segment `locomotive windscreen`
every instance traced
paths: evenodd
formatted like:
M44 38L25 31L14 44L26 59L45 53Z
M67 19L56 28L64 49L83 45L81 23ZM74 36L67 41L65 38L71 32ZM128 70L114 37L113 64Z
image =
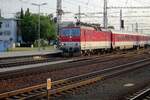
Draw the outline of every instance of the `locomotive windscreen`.
M80 29L78 28L64 28L63 30L62 28L61 35L62 36L80 36Z

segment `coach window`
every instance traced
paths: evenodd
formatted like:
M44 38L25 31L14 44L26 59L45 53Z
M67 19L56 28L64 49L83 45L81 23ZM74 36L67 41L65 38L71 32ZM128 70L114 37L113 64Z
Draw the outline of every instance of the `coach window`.
M69 35L75 36L76 34L76 30L74 29L72 29L70 33L72 33Z
M80 31L77 29L73 29L72 31L72 35L75 36L79 36L80 35Z

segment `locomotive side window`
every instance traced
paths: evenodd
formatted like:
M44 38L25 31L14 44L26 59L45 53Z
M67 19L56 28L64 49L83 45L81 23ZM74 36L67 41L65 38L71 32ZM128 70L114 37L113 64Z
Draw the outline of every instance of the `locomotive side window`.
M70 30L66 29L63 29L61 33L62 36L70 36Z
M80 29L63 29L61 33L62 36L80 36Z

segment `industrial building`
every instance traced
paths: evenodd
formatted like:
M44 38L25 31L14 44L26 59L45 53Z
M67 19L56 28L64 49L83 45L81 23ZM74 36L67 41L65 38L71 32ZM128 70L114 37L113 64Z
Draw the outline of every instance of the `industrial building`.
M5 18L1 18L0 21L0 52L7 50L9 48L13 47L13 44L15 44L17 40L17 20L12 18L7 19Z

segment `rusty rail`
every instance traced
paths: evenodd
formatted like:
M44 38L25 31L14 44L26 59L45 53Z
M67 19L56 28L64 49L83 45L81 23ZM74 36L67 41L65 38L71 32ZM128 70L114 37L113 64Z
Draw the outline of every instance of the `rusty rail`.
M135 95L135 96L128 100L149 100L150 98L150 88L148 89L147 89L140 93Z

